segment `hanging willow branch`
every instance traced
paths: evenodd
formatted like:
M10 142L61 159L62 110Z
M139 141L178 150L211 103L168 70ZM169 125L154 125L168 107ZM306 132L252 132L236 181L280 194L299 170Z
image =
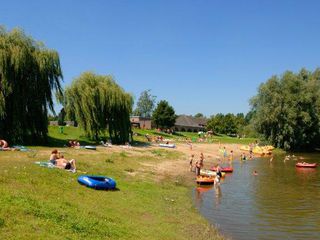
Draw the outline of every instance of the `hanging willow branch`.
M32 38L25 35L23 31L17 29L7 32L4 28L0 28L0 136L16 143L31 142L42 142L46 140L48 131L47 126L47 116L48 108L53 111L52 89L61 93L60 79L62 79L62 74L58 52L47 49L41 43L35 42Z
M132 110L133 101L131 95L127 93L118 85L116 83L110 75L103 76L88 72L84 72L81 76L74 80L72 84L65 92L65 106L68 116L74 116L88 136L96 140L98 139L100 135L108 129L110 137L113 143L118 144L128 142L130 138L131 128L129 116Z

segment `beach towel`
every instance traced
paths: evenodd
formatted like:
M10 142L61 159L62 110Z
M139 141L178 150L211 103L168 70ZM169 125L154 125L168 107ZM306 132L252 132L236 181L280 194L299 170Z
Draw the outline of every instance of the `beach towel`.
M43 162L37 161L39 162L35 162L35 164L36 164L43 167L51 168L55 168L55 165L47 161Z

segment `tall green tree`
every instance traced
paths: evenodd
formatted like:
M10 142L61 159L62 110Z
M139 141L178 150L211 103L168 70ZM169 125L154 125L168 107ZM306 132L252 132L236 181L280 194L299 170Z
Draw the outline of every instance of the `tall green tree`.
M288 150L299 150L313 148L320 145L320 102L319 98L320 88L320 70L316 69L313 73L306 70L302 69L298 74L288 71L281 76L273 76L267 82L260 85L257 95L251 99L252 110L254 113L252 120L257 131L273 144L278 147Z
M154 109L155 105L156 97L152 95L151 96L151 91L150 89L142 92L138 100L136 109L134 110L134 114L146 118L150 118Z
M214 131L215 133L226 134L234 134L239 133L246 124L245 123L244 115L243 113L239 113L236 115L229 113L225 115L221 113L214 115L208 120L207 125L207 129L210 130Z
M112 143L118 144L122 144L131 140L131 126L129 117L132 110L132 105L133 103L132 96L124 91L114 80L111 75L98 75L91 72L85 72L73 81L70 87L66 88L65 92L64 103L68 117L74 116L79 124L85 131L88 136L96 141L106 130L108 130Z
M38 143L47 141L48 123L48 107L54 114L53 101L53 91L61 92L61 85L62 73L60 65L59 55L56 51L48 49L41 43L34 40L25 34L22 30L14 29L9 32L0 26L0 136L12 143Z
M153 111L152 119L157 128L170 128L174 126L177 116L172 106L170 106L168 102L164 100L161 100L158 104L154 112Z

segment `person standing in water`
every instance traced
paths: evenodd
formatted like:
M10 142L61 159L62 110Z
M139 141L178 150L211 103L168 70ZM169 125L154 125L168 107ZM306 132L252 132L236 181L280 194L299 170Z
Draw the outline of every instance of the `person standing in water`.
M219 180L222 176L221 168L219 164L217 164L216 169L216 174L219 178Z

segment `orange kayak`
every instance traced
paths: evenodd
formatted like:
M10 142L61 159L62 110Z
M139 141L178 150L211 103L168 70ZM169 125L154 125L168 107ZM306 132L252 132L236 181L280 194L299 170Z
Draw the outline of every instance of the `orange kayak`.
M212 177L208 177L198 176L196 179L197 184L202 184L206 185L205 184L207 185L214 184L214 178Z

